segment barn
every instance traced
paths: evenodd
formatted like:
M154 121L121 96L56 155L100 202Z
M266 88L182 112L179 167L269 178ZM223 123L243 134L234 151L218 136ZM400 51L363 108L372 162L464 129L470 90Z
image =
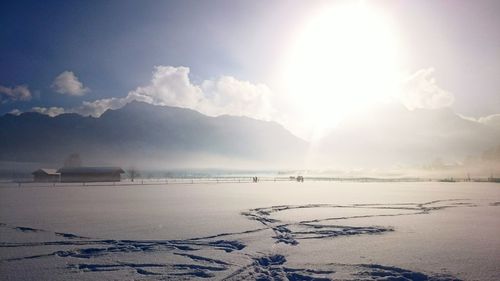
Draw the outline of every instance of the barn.
M121 179L121 175L125 172L119 167L64 167L56 171L61 174L61 182L119 182Z
M55 169L50 169L42 168L37 170L32 173L34 182L59 182L60 180L60 173Z

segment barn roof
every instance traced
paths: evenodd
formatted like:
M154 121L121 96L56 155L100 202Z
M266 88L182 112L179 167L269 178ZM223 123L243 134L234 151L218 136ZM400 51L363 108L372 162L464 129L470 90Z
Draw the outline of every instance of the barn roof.
M57 170L57 172L61 173L65 173L90 174L99 174L120 173L124 173L123 169L119 167L64 167Z
M49 169L45 168L41 168L37 170L32 173L33 174L38 174L55 175L60 175L60 174L57 169Z

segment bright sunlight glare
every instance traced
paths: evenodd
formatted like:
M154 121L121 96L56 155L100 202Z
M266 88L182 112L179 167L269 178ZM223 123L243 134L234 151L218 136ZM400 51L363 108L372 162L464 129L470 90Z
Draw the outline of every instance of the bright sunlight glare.
M335 126L340 121L348 115L365 109L392 96L398 79L399 57L399 49L395 35L387 18L380 12L362 3L345 6L334 6L320 12L310 20L299 34L296 41L289 54L285 69L285 82L287 91L295 105L299 107L303 115L314 128L319 130Z

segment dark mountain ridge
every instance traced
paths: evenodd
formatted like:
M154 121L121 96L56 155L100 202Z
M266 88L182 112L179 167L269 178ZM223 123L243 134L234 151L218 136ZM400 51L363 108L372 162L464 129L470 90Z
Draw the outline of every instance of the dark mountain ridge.
M238 159L242 161L261 162L271 164L299 162L307 146L306 142L293 135L277 123L257 120L246 117L228 116L210 117L189 109L165 106L157 106L140 102L132 102L122 108L115 110L108 110L98 118L81 116L76 114L62 114L54 117L32 112L23 113L18 116L7 114L0 118L0 161L59 163L70 153L80 153L84 161L105 164L163 163L168 166L188 166L201 167L206 159ZM210 165L218 164L211 161Z

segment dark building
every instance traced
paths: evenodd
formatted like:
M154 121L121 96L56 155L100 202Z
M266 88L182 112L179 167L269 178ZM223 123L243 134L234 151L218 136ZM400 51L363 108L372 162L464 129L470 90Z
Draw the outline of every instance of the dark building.
M33 178L35 182L59 182L60 180L60 173L55 169L46 169L42 168L33 172Z
M121 179L121 174L125 172L119 167L65 167L58 170L61 175L61 182L119 182Z

